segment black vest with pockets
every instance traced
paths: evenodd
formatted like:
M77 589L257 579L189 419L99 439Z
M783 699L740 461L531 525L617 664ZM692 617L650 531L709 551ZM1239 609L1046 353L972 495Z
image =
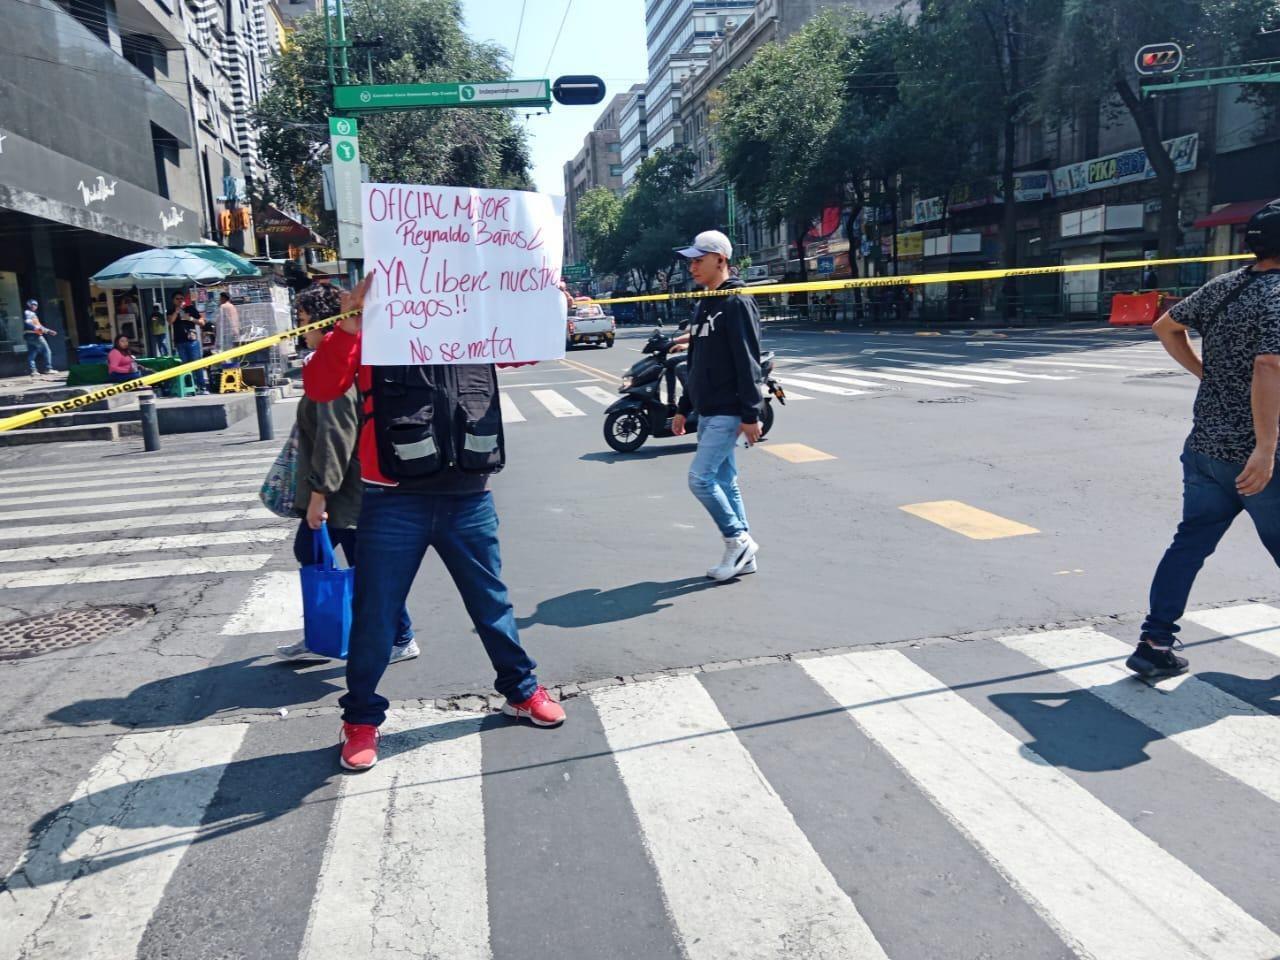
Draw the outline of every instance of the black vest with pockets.
M489 474L501 470L505 463L505 448L496 368L491 364L373 367L373 417L380 472L409 490L419 482L432 480L443 470L454 468L468 474Z

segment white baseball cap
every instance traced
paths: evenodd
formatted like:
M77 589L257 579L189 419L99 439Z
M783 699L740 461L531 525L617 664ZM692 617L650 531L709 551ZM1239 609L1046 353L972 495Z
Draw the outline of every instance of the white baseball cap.
M695 259L709 253L715 253L723 256L727 259L732 257L732 246L726 235L719 231L710 230L699 233L695 238L691 246L676 251L678 255L690 259Z

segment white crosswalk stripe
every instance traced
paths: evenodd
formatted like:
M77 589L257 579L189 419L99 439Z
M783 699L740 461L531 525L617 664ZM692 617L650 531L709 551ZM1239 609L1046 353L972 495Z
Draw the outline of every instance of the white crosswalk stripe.
M162 473L167 476L178 474L196 465L198 470L211 469L220 465L226 468L259 465L264 471L280 451L277 445L244 450L227 450L222 452L202 454L150 454L142 453L119 458L118 462L109 460L99 462L101 471L116 476L151 475ZM57 468L45 467L13 468L5 467L1 470L6 479L23 477L23 483L66 479L76 465Z
M1213 685L1188 674L1162 681L1156 690L1136 681L1122 665L1133 647L1092 629L1056 630L1001 639L1004 644L1028 656L1154 730L1216 768L1280 803L1280 726L1272 715L1241 701Z
M0 512L6 507L28 504L34 505L58 503L65 505L72 500L78 504L89 504L86 509L96 511L98 507L94 500L120 500L120 482L116 481L115 489L74 489L42 487L41 492L30 496L0 498ZM150 480L145 483L164 483L163 490L150 492L170 494L185 493L195 496L212 486L212 480L185 482L175 482L171 477L158 480ZM219 475L218 480L242 481L247 477L260 481L266 472L255 469L248 473L233 473ZM143 481L129 480L130 491L134 489ZM58 489L62 492L48 493L48 489Z
M120 490L122 478L117 475L86 480L71 480L67 478L76 474L66 473L62 479L24 482L23 486L31 495L11 496L0 498L0 505L28 503L63 502L69 499L67 492L78 491L73 495L77 500L102 495L84 491L106 488ZM210 469L187 473L152 473L129 478L127 482L130 489L160 485L172 485L187 482L236 479L251 477L263 478L268 466L252 466L221 470Z
M957 379L962 380L1005 385L1022 383L1026 380L1002 377L985 374L973 374L964 372L960 369L925 367L921 364L914 364L911 369L918 372L947 377L953 380ZM881 372L889 372L887 368L876 368Z
M490 954L483 808L481 793L480 715L412 710L389 718L384 737L384 751L393 737L399 740L397 760L380 763L359 778L344 778L301 956L305 960L348 960L353 957L421 956L468 960L488 960ZM455 728L461 724L469 728L462 734Z
M243 493L211 494L202 493L190 497L129 501L93 505L92 510L93 515L116 514L136 514L151 510L187 509L197 505L239 504L246 507L259 501L256 493L242 492ZM59 507L14 511L0 509L0 522L6 523L19 520L66 517L68 511L65 504Z
M283 540L293 535L293 528L274 527L237 531L216 531L207 533L125 539L67 544L45 544L31 547L0 549L0 563L7 563L84 557L106 554L119 554L193 549L202 547L268 543Z
M784 382L784 390L791 384L797 384L805 389L820 393L842 396L854 396L866 393L866 391L843 386L837 386L806 378L798 378L789 375Z
M149 920L185 850L196 839L205 809L213 796L225 766L236 755L248 724L218 726L137 734L119 738L8 877L4 894L0 894L0 960L41 957L133 958Z
M556 391L548 389L530 390L532 396L556 418L585 416L585 412L574 405Z
M847 372L856 376L889 381L895 383L904 383L916 385L937 386L952 388L972 387L973 385L942 379L893 373L888 373L862 368L842 368Z
M296 522L276 517L265 509L255 498L251 505L232 510L208 511L127 517L57 524L46 524L16 527L0 525L0 542L38 538L47 538L94 533L115 532L125 533L135 530L149 531L155 527L196 526L245 521L252 521L258 524L289 524L296 527ZM144 502L136 509L145 511L150 505Z
M174 577L254 571L265 565L271 558L271 554L242 554L244 555L202 557L83 567L58 567L48 570L7 573L0 583L0 589L13 589L29 587L60 586L145 579L161 579Z
M1231 636L1239 642L1255 648L1274 657L1280 658L1280 609L1262 604L1246 604L1190 613L1186 619L1226 636Z
M237 636L260 633L294 631L299 629L303 618L302 600L298 573L292 570L263 572L253 581L236 611L221 629L222 636Z
M1147 960L1192 956L1229 960L1269 960L1280 951L1280 938L1168 854L1053 766L1028 761L1019 742L897 651L888 650L801 661L801 666L845 708L851 720L877 742L963 833L967 834L1073 949L1087 957ZM1154 910L1150 891L1159 890L1165 903L1178 903L1177 910Z
M693 676L656 680L649 688L621 687L596 694L593 698L661 880L668 903L691 960L780 956L779 947L803 929L802 955L809 958L884 957L883 952L854 905L836 883L741 744L730 733L709 695Z
M1230 840L1216 796L1202 798L1211 833L1174 851L1107 803L1092 781L1051 763L1031 728L1005 727L915 660L916 650L865 649L739 671L744 698L770 698L770 670L785 670L821 698L855 751L824 743L843 764L879 750L902 784L891 792L873 778L866 797L824 796L833 834L844 830L843 812L859 805L874 812L878 830L855 841L884 859L876 874L852 876L832 863L833 846L813 834L823 826L787 805L824 787L782 763L761 761L754 726L812 736L804 714L760 724L734 719L707 676L685 675L608 687L567 703L570 725L563 732L504 730L487 715L417 706L392 709L383 731L380 763L364 774L339 778L335 795L299 801L324 813L311 842L325 847L307 876L296 866L299 835L243 815L207 814L222 779L246 750L255 764L291 761L249 749L247 733L262 724L224 723L116 736L78 786L73 779L29 841L0 894L0 960L66 960L158 954L149 927L182 860L213 833L235 835L257 863L282 864L281 882L313 891L306 921L269 953L309 960L420 956L492 960L505 904L536 886L574 882L600 888L600 903L575 903L576 914L519 912L519 935L530 943L554 942L570 924L649 883L658 894L656 914L628 920L663 926L687 960L896 957L894 934L927 920L939 878L966 879L925 845L906 858L896 845L917 826L896 813L910 790L1005 887L988 895L986 928L999 929L1015 897L1043 920L1045 943L1027 945L1027 956L1075 956L1107 960L1273 960L1280 952L1280 913L1258 918L1202 874L1201 847ZM1179 764L1198 763L1258 790L1256 816L1274 811L1279 717L1238 701L1194 675L1148 687L1116 668L1128 646L1090 627L980 640L1005 657L1028 656L1123 724L1136 722L1180 748L1147 757L1157 784L1177 779ZM521 821L528 790L551 791L557 803L574 803L573 783L584 774L616 784L623 808L582 832L639 844L652 873L618 878L613 865L581 858L575 830L564 836ZM1280 663L1280 608L1244 604L1188 614L1189 620ZM297 592L296 572L270 570L254 583L259 600L241 607L222 631L226 637L264 631L265 604ZM217 873L206 878L219 925L263 923L261 901L239 900ZM887 915L866 888L890 876L923 893ZM533 876L506 870L513 836L530 845L547 869ZM932 957L1006 956L949 935ZM486 744L525 733L514 769L509 754L493 766ZM983 698L1029 675L1006 662L984 685ZM194 936L182 956L219 955ZM334 749L325 721L316 748ZM518 787L520 772L546 773Z
M618 398L618 394L613 394L599 387L591 386L577 387L577 391L589 399L606 407L612 405Z
M526 418L520 411L508 391L500 391L499 395L501 412L503 423L506 424L525 422Z

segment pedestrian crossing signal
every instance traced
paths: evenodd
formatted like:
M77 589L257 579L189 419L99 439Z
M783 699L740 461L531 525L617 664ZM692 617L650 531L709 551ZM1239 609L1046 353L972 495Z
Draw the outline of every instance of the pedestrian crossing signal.
M1175 73L1181 68L1183 61L1183 50L1177 43L1169 42L1142 46L1135 56L1135 66L1139 74L1146 76L1164 75Z

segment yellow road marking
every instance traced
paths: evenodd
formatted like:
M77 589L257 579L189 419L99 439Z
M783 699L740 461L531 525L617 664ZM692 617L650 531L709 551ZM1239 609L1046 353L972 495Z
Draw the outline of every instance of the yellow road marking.
M1037 529L957 501L946 500L905 505L899 508L903 511L949 529L973 539L988 540L1039 533Z
M612 382L616 384L621 384L621 379L619 376L602 371L579 361L566 358L562 358L560 362L578 371L602 378L607 382Z
M812 447L798 443L767 443L759 448L785 461L792 463L805 463L838 459L836 457Z

